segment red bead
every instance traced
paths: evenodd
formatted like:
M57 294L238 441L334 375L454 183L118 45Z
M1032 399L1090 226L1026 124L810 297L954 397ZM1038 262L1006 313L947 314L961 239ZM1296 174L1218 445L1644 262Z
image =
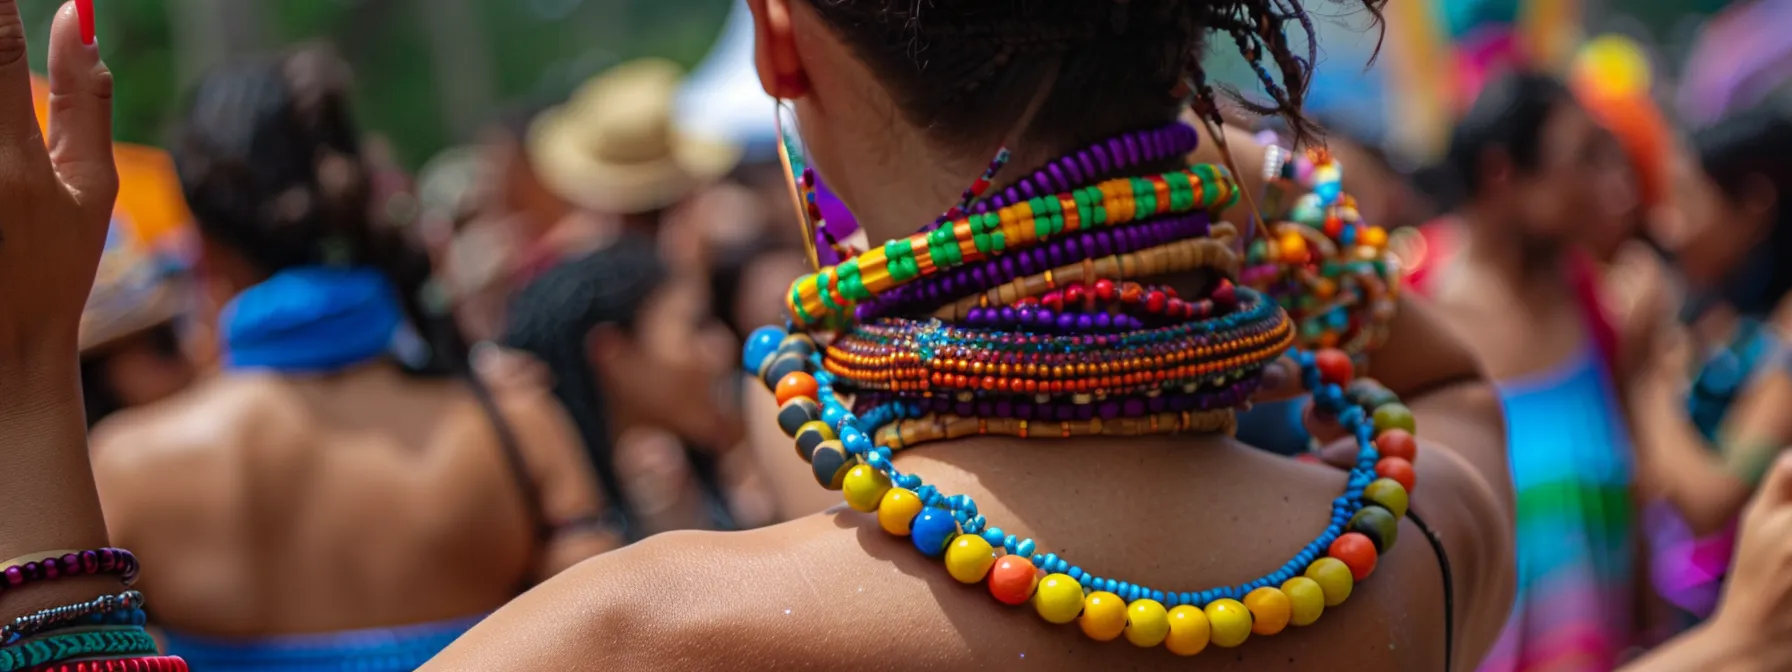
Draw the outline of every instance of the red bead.
M1398 457L1384 457L1376 464L1376 472L1378 476L1394 480L1399 483L1410 493L1414 491L1416 475L1412 465L1408 460Z
M1063 294L1059 291L1053 290L1042 297L1041 302L1046 306L1055 311L1061 311L1064 304L1064 299Z
M1335 216L1325 218L1323 229L1327 236L1335 240L1342 234L1344 224L1342 220Z
M1083 287L1079 284L1072 284L1064 289L1063 296L1063 300L1065 304L1075 307L1083 303L1085 293Z
M1348 532L1338 537L1328 549L1328 555L1345 563L1350 569L1355 580L1362 581L1372 574L1377 564L1378 557L1373 543L1367 536L1357 532Z
M991 594L1000 601L1006 604L1019 606L1030 600L1038 582L1038 573L1034 565L1026 558L1015 555L1008 555L999 559L989 572L987 581Z
M1341 350L1330 348L1318 350L1315 354L1315 364L1320 373L1322 381L1342 386L1350 383L1354 375L1354 365L1349 356Z
M1411 462L1415 461L1417 448L1416 439L1409 433L1402 429L1394 428L1384 431L1375 437L1374 444L1382 457L1396 457Z
M1229 280L1222 279L1212 293L1211 298L1215 304L1226 307L1231 307L1237 305L1236 289Z
M1167 305L1168 298L1163 291L1154 290L1146 293L1145 298L1145 306L1147 310L1153 313L1162 313Z
M779 406L798 397L816 399L818 395L818 385L816 381L810 374L799 371L791 373L780 379L775 387L775 396Z
M1096 296L1104 301L1113 301L1115 294L1115 287L1113 281L1106 279L1101 279L1094 282L1094 291Z

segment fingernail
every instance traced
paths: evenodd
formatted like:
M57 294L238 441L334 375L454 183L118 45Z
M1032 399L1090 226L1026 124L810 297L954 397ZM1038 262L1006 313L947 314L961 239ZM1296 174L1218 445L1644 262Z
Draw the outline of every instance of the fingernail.
M94 46L96 42L95 16L93 0L74 0L78 17L83 45Z

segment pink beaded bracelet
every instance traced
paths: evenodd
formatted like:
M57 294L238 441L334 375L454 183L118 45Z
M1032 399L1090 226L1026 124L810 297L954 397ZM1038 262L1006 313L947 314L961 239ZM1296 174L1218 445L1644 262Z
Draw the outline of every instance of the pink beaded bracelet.
M139 568L137 558L127 550L114 547L80 551L60 551L21 557L4 563L5 569L0 571L0 594L29 584L65 578L101 575L118 575L125 586L135 582Z
M122 659L112 659L59 663L33 668L33 672L188 672L189 666L183 659L173 656L154 656Z

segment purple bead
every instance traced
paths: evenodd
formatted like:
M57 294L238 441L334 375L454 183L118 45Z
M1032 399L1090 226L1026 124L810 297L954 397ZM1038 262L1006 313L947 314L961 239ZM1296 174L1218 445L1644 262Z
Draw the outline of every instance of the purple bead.
M1065 190L1070 192L1076 185L1084 184L1084 175L1080 169L1077 161L1072 157L1065 157L1058 160L1062 170L1068 177L1070 181Z
M1147 398L1147 403L1149 410L1153 413L1162 413L1167 406L1167 399L1162 395Z
M1129 161L1136 165L1143 162L1138 142L1135 135L1128 134L1121 138L1126 155Z
M1047 308L1040 308L1035 315L1034 325L1040 327L1048 328L1054 325L1056 317L1053 311Z
M1097 180L1101 175L1092 159L1090 152L1085 151L1078 153L1075 157L1076 164L1082 173L1082 178L1078 178L1080 182Z
M1098 144L1090 148L1095 162L1099 169L1100 174L1106 175L1112 173L1114 169L1113 164L1107 152L1102 145Z
M23 573L20 567L14 566L6 569L4 573L6 585L10 588L19 586L24 583L24 578Z
M1138 417L1144 415L1146 409L1144 401L1135 397L1126 400L1122 407L1123 414L1127 417Z
M1012 306L1002 306L999 313L1001 323L1006 324L1014 324L1016 317L1016 313Z
M62 575L60 564L55 558L43 560L39 563L43 576L47 580L59 579Z
M970 402L958 402L956 405L954 410L955 414L962 416L971 416L974 410L974 405Z
M1094 325L1092 317L1087 314L1081 314L1077 316L1076 323L1077 330L1086 332L1092 329Z
M1076 316L1072 314L1066 313L1058 316L1057 321L1057 326L1060 331L1068 332L1074 329L1077 324Z
M97 573L99 567L98 554L92 550L82 551L80 561L84 572L90 574Z
M1109 313L1102 312L1095 315L1094 320L1094 327L1101 330L1108 330L1113 326L1112 319Z
M1018 309L1015 313L1016 319L1012 322L1018 326L1027 326L1033 324L1035 309L1029 306Z
M1030 180L1021 180L1018 184L1021 193L1025 198L1030 199L1035 198L1037 195Z
M1074 409L1076 419L1086 421L1095 417L1096 409L1093 404L1077 404Z
M1191 398L1186 396L1176 396L1170 400L1170 410L1178 412L1189 410Z
M1075 410L1067 406L1058 406L1055 410L1055 416L1058 421L1067 421L1073 419L1075 414Z
M1064 248L1066 252L1071 258L1078 259L1088 258L1084 255L1083 247L1080 241L1087 236L1074 236L1064 241Z
M1036 411L1035 405L1030 402L1023 402L1016 405L1015 409L1015 417L1022 420L1030 420L1034 418Z
M1099 414L1102 419L1107 420L1111 420L1119 417L1121 409L1119 403L1112 401L1108 401L1101 404L1099 408Z
M1095 256L1102 257L1111 256L1115 254L1112 237L1110 231L1106 229L1095 231L1093 238L1096 252Z
M981 417L988 417L993 415L993 406L991 402L987 401L979 401L977 404L977 415Z
M1053 181L1054 191L1068 191L1072 183L1066 179L1065 171L1061 167L1061 162L1055 162L1047 166L1048 173Z
M1012 402L1006 399L995 401L994 413L999 417L1006 418L1013 418L1014 407Z
M1018 274L1015 268L1015 262L1013 256L1004 256L999 259L998 263L1003 275L1010 278L1014 277Z
M1056 268L1062 266L1066 263L1063 259L1062 250L1056 245L1050 245L1043 249L1052 268Z

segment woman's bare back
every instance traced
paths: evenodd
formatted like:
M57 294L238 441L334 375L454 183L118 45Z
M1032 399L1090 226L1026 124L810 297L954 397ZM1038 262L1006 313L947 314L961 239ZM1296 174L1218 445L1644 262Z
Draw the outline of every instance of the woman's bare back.
M594 559L517 600L437 658L431 669L1010 669L1024 666L1045 669L1229 669L1433 670L1443 668L1445 611L1440 563L1425 537L1410 521L1402 523L1399 544L1347 603L1326 613L1316 625L1250 641L1235 650L1212 647L1191 660L1123 642L1095 643L1072 626L1050 626L1028 607L1006 608L980 586L961 585L904 539L883 533L871 516L839 508L772 528L735 534L673 533ZM1330 502L1344 487L1343 473L1284 460L1223 439L1042 443L991 439L943 444L897 458L900 469L924 474L944 492L971 494L993 525L1040 540L1042 552L1055 552L1091 571L1164 588L1191 590L1248 581L1278 567L1326 526ZM1462 533L1447 541L1456 576L1458 618L1476 594L1462 595L1487 568L1466 528L1454 524L1498 503L1453 501L1450 484L1467 474L1458 461L1438 460L1420 473L1436 495L1421 486L1415 508ZM1462 651L1465 629L1458 624L1458 662L1474 659Z
M514 596L535 572L541 545L522 490L492 423L463 381L413 379L386 365L377 365L331 376L300 378L255 374L217 376L169 403L123 416L95 432L95 467L114 543L130 546L146 559L141 586L156 595L156 619L170 627L201 635L244 637L431 622L491 611ZM503 394L500 401L537 479L548 479L564 460L541 434L568 431L546 394Z

